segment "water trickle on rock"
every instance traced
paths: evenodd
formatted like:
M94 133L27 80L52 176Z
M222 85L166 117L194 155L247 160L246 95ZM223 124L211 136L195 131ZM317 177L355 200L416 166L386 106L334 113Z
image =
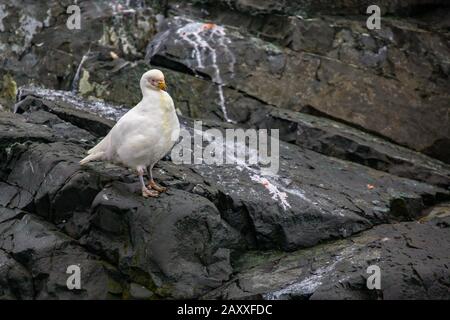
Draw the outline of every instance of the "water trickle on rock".
M313 274L305 278L299 282L295 282L290 284L283 288L276 291L263 294L263 300L279 300L286 299L289 295L293 294L295 296L309 296L314 293L317 288L322 285L327 276L329 276L335 269L338 264L346 260L352 263L351 258L358 245L354 247L345 248L336 254L335 258L324 265L315 270Z
M22 88L18 91L18 102L24 99L23 91L32 91L34 96L45 98L46 100L53 101L63 101L71 105L76 109L88 112L110 120L117 121L130 109L122 106L114 105L98 100L86 100L69 91L48 89L31 86ZM18 105L17 103L13 112L16 114Z
M218 49L221 48L224 50L225 56L228 61L228 70L233 76L234 72L234 67L236 60L228 45L231 41L227 36L224 27L209 23L190 22L176 31L178 36L189 44L193 48L191 58L195 60L197 65L195 67L199 69L205 69L206 59L210 56L210 65L214 71L213 81L218 87L219 104L222 110L224 118L227 122L233 122L228 115L223 89L224 83L218 63Z
M72 93L76 93L78 92L78 88L80 77L80 75L82 68L83 65L87 59L90 52L90 50L88 50L88 52L82 56L82 58L77 68L76 72L72 81L71 89Z
M202 137L204 141L207 141L209 145L213 145L215 150L223 150L224 160L224 164L234 164L238 170L247 173L251 181L261 185L266 189L273 200L277 202L280 207L285 211L291 208L291 205L288 201L288 194L292 196L297 197L307 202L311 203L311 200L306 197L303 190L302 190L297 187L293 188L289 188L283 185L281 177L277 174L268 174L260 164L256 165L251 165L236 155L240 153L246 155L246 158L253 158L258 159L258 150L251 148L244 143L236 142L231 146L227 146L227 142L223 141L219 142L211 136L208 132L200 130L193 129L192 133ZM205 168L205 164L198 165ZM203 148L200 145L198 147ZM190 131L187 127L186 129ZM223 179L218 179L219 181Z

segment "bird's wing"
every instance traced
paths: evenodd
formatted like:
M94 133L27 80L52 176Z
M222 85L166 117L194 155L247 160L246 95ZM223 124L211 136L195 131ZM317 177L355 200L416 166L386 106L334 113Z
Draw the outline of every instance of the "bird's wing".
M89 150L88 151L87 153L90 154L94 154L100 152L102 152L106 150L110 140L110 133L108 133L98 144Z
M108 150L111 146L111 137L113 133L114 132L118 130L118 127L121 127L121 123L126 122L130 122L130 120L134 118L136 113L137 113L138 108L137 107L142 103L138 103L135 107L131 109L121 117L115 125L110 131L97 145L90 149L87 153L90 154L94 154L100 152L107 152Z
M134 112L132 113L127 113L115 126L110 132L110 136L111 146L115 149L119 148L123 143L130 143L133 139L133 137L148 130L152 123L148 118L142 115L138 112Z

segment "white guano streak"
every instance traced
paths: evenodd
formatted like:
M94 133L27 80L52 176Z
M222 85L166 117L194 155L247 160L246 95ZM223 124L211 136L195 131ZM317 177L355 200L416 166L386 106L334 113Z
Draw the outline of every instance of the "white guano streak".
M193 49L192 58L196 58L197 68L204 69L206 57L203 52L210 55L211 59L211 66L214 70L214 75L213 80L217 87L219 99L219 104L221 108L224 118L228 122L234 122L229 118L226 106L226 102L223 89L224 85L220 69L217 62L217 47L223 47L229 61L229 70L232 75L234 72L234 67L236 60L227 44L231 42L231 41L226 35L225 29L221 26L196 22L190 22L178 30L177 31L177 35L189 44Z

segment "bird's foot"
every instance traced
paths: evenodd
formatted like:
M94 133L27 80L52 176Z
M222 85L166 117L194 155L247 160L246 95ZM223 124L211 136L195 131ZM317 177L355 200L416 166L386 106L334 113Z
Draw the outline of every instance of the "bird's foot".
M146 198L151 197L157 197L159 196L159 192L155 190L151 190L147 188L143 188L142 191L142 196Z
M160 193L167 191L167 188L165 187L163 187L157 184L153 180L149 182L148 188L155 190Z

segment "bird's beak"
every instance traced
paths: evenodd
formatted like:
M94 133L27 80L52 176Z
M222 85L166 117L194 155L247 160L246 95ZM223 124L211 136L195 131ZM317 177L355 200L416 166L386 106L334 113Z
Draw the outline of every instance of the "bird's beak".
M162 90L166 91L167 87L167 86L164 80L162 80L158 82L158 86L160 90Z

